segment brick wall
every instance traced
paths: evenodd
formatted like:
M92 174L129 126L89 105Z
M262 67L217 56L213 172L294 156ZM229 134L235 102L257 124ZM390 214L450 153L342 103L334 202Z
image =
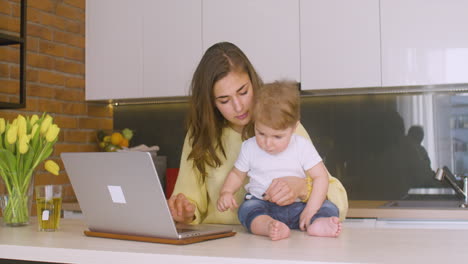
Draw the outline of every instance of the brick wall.
M27 115L38 114L48 112L61 129L60 135L51 158L58 162L62 169L58 177L46 172L41 165L36 172L35 185L48 183L61 184L70 183L59 157L61 152L78 152L97 151L96 132L100 129L113 129L112 109L105 105L85 102L85 0L28 0L27 19L27 93L26 108L16 110L0 109L0 117L11 120L19 114ZM17 47L0 47L0 101L13 100L12 93L18 92L19 52ZM0 32L19 32L20 0L0 0Z

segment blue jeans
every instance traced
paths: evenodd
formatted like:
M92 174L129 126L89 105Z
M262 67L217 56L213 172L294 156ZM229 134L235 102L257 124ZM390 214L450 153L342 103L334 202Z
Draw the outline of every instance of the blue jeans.
M280 206L271 202L262 200L261 200L253 196L251 199L244 199L244 201L241 205L238 211L238 216L242 225L247 228L250 233L251 231L250 226L255 217L262 215L268 215L274 219L284 223L291 229L299 229L300 216L306 205L306 203L300 202L296 202L292 204L284 206ZM328 200L325 200L318 212L312 217L310 223L317 219L317 218L339 216L339 211L336 205Z

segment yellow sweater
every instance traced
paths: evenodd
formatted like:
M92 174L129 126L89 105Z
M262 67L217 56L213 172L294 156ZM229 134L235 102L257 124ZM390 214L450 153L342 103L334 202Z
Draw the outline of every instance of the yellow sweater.
M222 140L226 154L226 158L220 167L215 168L207 167L207 177L204 183L200 180L199 174L195 172L192 160L186 160L191 150L191 146L188 141L188 136L186 136L182 152L179 174L174 188L173 195L182 193L197 206L195 213L196 218L192 224L205 223L228 224L239 224L237 214L237 210L233 212L230 210L221 213L216 208L216 204L219 197L219 192L221 189L225 179L229 172L233 167L241 148L242 139L240 134L231 128L225 128L223 131ZM340 219L344 220L348 207L347 195L345 190L341 183L335 178L330 175L330 181L328 193L328 199L337 205L340 211ZM302 125L299 125L295 132L297 134L310 139L306 131ZM236 193L236 200L239 205L242 201L246 190L242 189Z

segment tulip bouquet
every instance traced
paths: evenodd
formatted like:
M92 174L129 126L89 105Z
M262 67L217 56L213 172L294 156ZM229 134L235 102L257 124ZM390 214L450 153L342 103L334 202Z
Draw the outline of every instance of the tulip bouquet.
M0 197L0 201L3 211L3 219L6 224L14 226L27 224L29 220L30 201L32 194L32 188L31 184L35 168L50 156L53 151L53 147L57 140L60 129L57 125L53 123L53 119L50 115L44 114L41 117L34 115L27 117L20 115L10 123L0 117L0 175L5 187L7 194ZM58 175L59 171L59 166L52 160L45 161L45 169L53 174Z

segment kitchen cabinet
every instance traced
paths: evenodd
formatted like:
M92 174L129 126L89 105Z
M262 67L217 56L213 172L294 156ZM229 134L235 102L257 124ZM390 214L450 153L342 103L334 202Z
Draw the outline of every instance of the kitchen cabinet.
M244 51L265 82L281 79L288 79L300 82L302 90L338 89L348 88L468 83L468 34L463 34L468 18L463 12L468 9L468 2L456 0L439 1L435 0L257 0L136 0L112 0L88 1L86 13L86 100L96 100L187 96L192 75L204 51L213 44L222 41L232 41Z
M202 55L201 6L201 0L168 0L160 1L148 0L144 1L143 18L143 26L144 30L143 39L143 50L144 54L143 63L143 97L150 97L187 96L193 73Z
M300 52L299 19L299 0L203 0L203 23L202 27L203 35L203 49L205 50L215 43L222 41L232 42L242 49L250 60L257 71L265 82L269 82L280 79L286 79L300 81Z
M357 0L353 1L339 0L300 0L301 53L301 90L310 90L359 87L376 87L381 86L380 59L379 0Z
M86 6L86 100L96 100L130 98L136 98L143 97L143 83L142 79L143 67L143 48L141 44L143 37L143 31L142 6L134 2L125 0L103 0L97 1L87 0Z
M441 1L437 0L381 0L382 70L382 86L429 85L433 84L468 83L468 34L465 33L468 20L466 13L468 9L468 1L452 0Z
M86 23L87 27L86 47L86 100L121 99L178 96L187 96L192 74L202 54L201 29L201 0L196 1L188 0L140 0L136 1L120 0L116 1L104 0L102 1L87 1Z

